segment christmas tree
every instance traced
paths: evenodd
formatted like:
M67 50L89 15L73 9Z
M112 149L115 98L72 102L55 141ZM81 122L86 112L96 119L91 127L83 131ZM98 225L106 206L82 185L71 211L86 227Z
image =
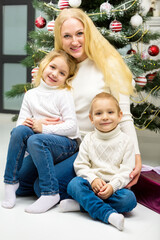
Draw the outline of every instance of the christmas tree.
M32 69L31 76L35 74L37 70L39 61L45 56L45 54L52 50L54 46L54 21L63 8L72 7L78 7L84 10L88 14L104 37L120 52L124 60L131 70L136 84L137 95L131 98L131 110L136 128L141 130L148 129L157 132L160 130L160 107L155 105L151 98L160 98L160 60L154 60L154 57L159 54L159 47L156 45L150 45L150 40L156 40L160 38L160 33L154 32L151 31L146 23L151 11L150 10L146 16L139 0L132 0L124 1L112 0L105 2L102 0L68 0L50 1L52 2L33 0L33 8L40 10L41 14L35 21L36 30L29 33L29 40L26 47L28 56L23 60L22 64ZM14 86L10 91L6 93L7 97L12 97L19 96L32 87L32 78L30 83ZM153 10L153 3L150 9Z

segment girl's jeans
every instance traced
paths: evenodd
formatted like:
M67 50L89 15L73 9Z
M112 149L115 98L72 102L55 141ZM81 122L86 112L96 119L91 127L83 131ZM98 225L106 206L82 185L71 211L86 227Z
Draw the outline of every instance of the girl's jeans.
M24 155L27 148L29 155L24 159L29 161L29 165L30 163L31 159L36 167L30 169L27 176L32 178L34 173L36 178L38 173L39 180L39 184L41 195L52 195L59 192L59 186L58 181L56 177L55 168L54 164L60 163L62 161L75 153L78 149L78 145L76 140L73 140L66 137L52 134L35 134L32 129L26 126L20 125L12 130L11 135L8 151L7 161L6 166L4 178L4 182L7 183L12 184L16 183L20 181L19 172L22 166Z
M131 211L137 204L136 198L133 192L130 190L124 188L124 189L117 190L112 196L105 200L100 199L98 196L96 196L92 189L90 184L87 180L80 177L74 177L68 185L67 191L72 197L74 199L80 204L81 208L82 211L86 210L93 219L97 219L103 222L108 223L108 219L110 214L114 212L122 213Z

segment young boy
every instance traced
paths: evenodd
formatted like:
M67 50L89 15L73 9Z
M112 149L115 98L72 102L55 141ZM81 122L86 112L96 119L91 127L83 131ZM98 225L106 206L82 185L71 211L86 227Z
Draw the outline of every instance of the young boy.
M103 222L112 224L120 230L123 230L124 224L124 217L121 213L131 211L137 204L136 199L132 191L124 188L130 181L129 175L135 165L135 155L133 143L129 137L120 130L119 123L122 117L122 111L121 111L117 100L110 94L104 92L95 96L92 102L89 117L96 130L86 135L80 146L80 151L74 163L74 168L77 176L68 184L68 192L77 202L73 200L65 200L61 202L62 211L82 210L82 208L89 213L93 219L97 219Z

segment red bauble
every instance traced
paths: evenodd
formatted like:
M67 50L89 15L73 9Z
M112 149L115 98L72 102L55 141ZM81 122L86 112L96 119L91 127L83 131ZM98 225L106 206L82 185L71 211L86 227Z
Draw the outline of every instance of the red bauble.
M155 77L156 77L157 73L158 72L153 72L155 73L151 73L146 76L147 80L147 82L153 83L152 82Z
M53 31L54 29L55 23L54 19L48 23L47 26L47 30L49 31Z
M109 26L110 30L114 32L118 32L121 31L122 27L122 26L121 22L120 22L116 20L115 20L111 22Z
M150 47L149 45L148 52L150 56L157 56L159 53L159 47L155 45L151 45Z
M143 87L147 84L147 80L145 76L138 76L140 77L136 77L135 80L136 84L142 87Z
M35 23L36 27L40 28L44 28L46 25L46 20L42 17L41 16L39 17L35 20Z
M31 81L33 82L34 81L36 76L39 69L39 67L36 67L32 69L31 74L32 78Z
M69 0L59 0L58 4L58 8L62 10L66 8L69 8L70 7L69 2Z
M135 50L131 48L132 49L128 50L127 54L136 54L136 51Z

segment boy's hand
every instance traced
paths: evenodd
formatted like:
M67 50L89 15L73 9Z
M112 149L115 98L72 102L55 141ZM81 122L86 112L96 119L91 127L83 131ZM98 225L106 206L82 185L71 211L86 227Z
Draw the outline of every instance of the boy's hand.
M106 185L106 182L99 178L97 178L93 180L91 184L91 186L95 194L96 194L100 191L102 187Z
M113 193L113 188L110 184L106 184L106 186L105 184L97 194L98 197L102 199L106 199L110 197Z

